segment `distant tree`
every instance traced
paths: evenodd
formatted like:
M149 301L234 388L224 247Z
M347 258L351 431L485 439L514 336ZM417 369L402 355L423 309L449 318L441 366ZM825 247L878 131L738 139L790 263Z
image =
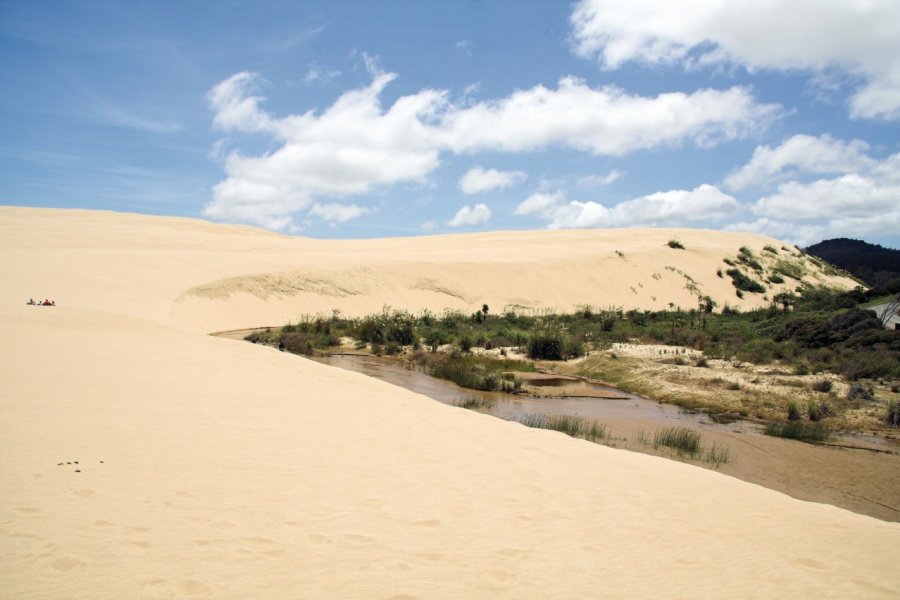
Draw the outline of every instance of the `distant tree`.
M900 315L900 293L894 299L890 301L879 316L882 327L886 327L889 321L893 316Z
M774 302L782 306L783 312L787 313L790 307L794 306L797 301L797 296L791 292L780 292L774 296L773 301Z

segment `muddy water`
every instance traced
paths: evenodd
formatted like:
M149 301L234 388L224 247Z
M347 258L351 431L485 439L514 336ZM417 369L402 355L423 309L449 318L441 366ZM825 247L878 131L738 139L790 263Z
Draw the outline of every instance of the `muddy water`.
M389 359L369 356L343 355L310 357L317 362L357 372L380 379L447 404L455 405L472 396L492 402L492 406L479 411L510 420L521 414L574 415L592 419L612 421L629 421L656 424L663 426L682 426L707 430L735 431L747 426L740 423L722 425L711 422L706 415L686 413L676 406L658 403L617 389L586 382L560 378L544 379L541 383L546 386L564 386L568 389L580 389L605 392L617 399L570 396L562 398L536 397L498 392L486 392L462 388L451 382L430 376L418 370L408 369Z
M878 453L808 444L761 435L759 424L740 422L723 425L710 422L705 415L683 413L676 407L662 404L616 390L617 399L568 397L564 398L541 398L466 390L450 382L434 378L382 358L363 356L315 357L319 362L376 377L448 404L455 404L469 396L494 400L494 407L480 411L511 420L521 413L570 414L599 420L609 426L613 434L611 446L682 460L688 460L640 442L640 432L652 438L656 427L682 426L703 432L703 447L716 443L730 449L731 460L717 467L720 472L779 491L803 500L826 503L888 521L900 521L900 455L895 450L885 454L883 441L871 440L871 444L882 448ZM847 441L857 448L869 445L862 435L839 437L838 442ZM700 460L691 460L697 466L714 468Z

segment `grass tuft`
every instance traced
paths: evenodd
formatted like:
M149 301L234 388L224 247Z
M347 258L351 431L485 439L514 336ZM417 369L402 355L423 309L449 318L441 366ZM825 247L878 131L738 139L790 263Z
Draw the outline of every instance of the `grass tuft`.
M474 396L467 396L467 397L457 402L455 406L462 408L473 410L485 408L492 408L495 404L494 400L486 398L481 398Z
M884 422L891 427L900 427L900 403L896 400L892 399L889 400L884 418Z
M572 437L584 439L593 442L603 442L609 439L609 431L606 424L593 420L586 419L582 417L570 415L549 415L530 413L524 413L513 416L514 420L528 427L542 429L548 429L561 432Z
M675 449L679 455L684 454L695 456L700 452L700 444L701 434L698 432L685 427L666 427L668 428L658 429L654 437L654 449L663 446Z
M807 424L800 421L790 421L788 422L776 422L768 423L764 431L766 435L788 439L792 439L807 442L821 442L827 440L830 436L828 430L818 424Z

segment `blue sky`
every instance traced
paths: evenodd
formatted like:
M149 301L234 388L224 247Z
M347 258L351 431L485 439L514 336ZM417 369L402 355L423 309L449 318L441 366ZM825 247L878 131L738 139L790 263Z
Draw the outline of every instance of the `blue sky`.
M0 11L0 204L91 208L194 217L258 225L296 235L347 238L511 229L586 227L677 226L755 231L803 244L843 235L900 247L900 6L894 0L672 3L665 0L499 1L139 2L3 0Z

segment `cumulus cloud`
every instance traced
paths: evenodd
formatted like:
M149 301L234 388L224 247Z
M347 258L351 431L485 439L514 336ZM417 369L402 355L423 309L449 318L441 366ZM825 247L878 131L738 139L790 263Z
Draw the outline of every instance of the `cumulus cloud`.
M693 2L687 4L662 0L581 0L571 13L572 37L577 53L585 57L597 57L604 69L616 69L628 62L655 64L681 64L689 68L724 64L741 65L752 71L760 69L787 70L808 70L821 74L835 69L863 79L864 83L850 98L850 113L855 118L900 119L900 5L894 0L870 0L865 2L806 0L777 0L765 2Z
M864 146L829 139L831 149L839 149L833 168L821 169L800 159L785 163L796 168L795 175L839 171L835 176L807 181L794 179L780 183L776 191L757 200L752 206L752 212L758 216L756 221L738 223L729 228L765 232L771 235L781 235L796 243L807 243L820 240L824 236L852 236L890 235L900 231L900 153L878 160L862 153ZM756 162L758 151L741 173L750 165L767 163L763 159ZM777 154L779 147L772 152Z
M467 206L463 206L447 224L449 227L472 226L487 223L490 219L492 215L491 210L484 204L478 204L473 207Z
M866 155L868 145L860 140L845 142L826 135L815 137L807 135L795 135L776 147L760 146L756 148L750 161L727 177L725 183L730 189L740 189L760 185L784 175L800 172L825 174L830 173L843 173L870 168L877 162Z
M553 145L565 146L597 155L621 156L633 151L691 140L705 146L746 135L755 127L762 127L780 114L780 106L768 104L758 104L747 89L738 86L723 90L703 89L690 94L678 92L649 97L628 94L615 86L592 88L576 77L564 77L553 90L540 85L527 90L517 90L507 98L477 103L465 108L449 110L444 119L440 139L454 152L465 153L489 150L515 152L534 150Z
M674 190L656 193L625 201L611 207L592 201L569 201L563 192L534 194L518 205L513 213L520 215L535 215L548 222L548 228L572 228L650 226L682 226L697 222L720 221L729 217L739 208L738 200L722 192L715 186L704 184L692 190Z
M758 104L747 89L736 87L724 90L701 90L691 94L673 93L649 97L630 95L615 87L592 88L576 78L563 78L555 89L540 86L515 92L508 97L475 103L454 104L445 90L424 89L398 98L386 108L379 99L384 90L397 76L381 71L370 57L364 56L372 80L369 85L343 93L332 105L320 113L313 111L277 117L264 110L263 82L255 73L241 72L216 85L208 94L215 129L228 133L256 134L270 138L275 150L251 157L234 150L223 158L226 179L214 187L212 199L203 210L211 218L290 228L290 215L325 199L370 193L377 188L403 183L424 183L441 162L441 153L469 154L485 151L520 152L538 150L557 145L601 155L622 155L632 151L691 141L706 146L760 129L781 110L777 105ZM512 172L513 183L523 179L518 172Z
M371 213L371 209L359 206L355 204L346 205L338 203L333 203L321 204L317 203L313 205L308 214L312 216L318 217L327 222L332 224L345 222L362 216Z
M584 188L595 188L609 185L621 178L625 174L621 171L615 169L604 175L594 175L582 177L577 180L578 186Z
M469 170L459 181L459 187L465 194L470 195L486 192L496 189L500 189L512 187L521 183L527 179L527 175L521 171L500 171L493 169L484 170L481 166L476 166Z

